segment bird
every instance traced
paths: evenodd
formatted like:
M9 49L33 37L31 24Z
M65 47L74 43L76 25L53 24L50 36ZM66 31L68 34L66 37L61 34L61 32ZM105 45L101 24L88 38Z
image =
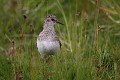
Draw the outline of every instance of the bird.
M43 30L40 32L37 38L37 45L38 51L41 55L42 59L45 59L47 56L56 54L56 53L60 51L61 45L59 38L56 33L54 29L55 24L57 23L63 25L63 23L59 22L56 17L55 15L48 15L44 20Z

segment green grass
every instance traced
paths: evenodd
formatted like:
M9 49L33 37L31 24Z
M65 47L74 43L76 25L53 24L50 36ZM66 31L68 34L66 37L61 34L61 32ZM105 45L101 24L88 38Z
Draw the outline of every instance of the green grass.
M54 1L50 0L28 0L30 1L24 0L0 0L0 38L1 36L0 43L0 80L19 80L20 78L23 80L48 80L46 79L53 80L120 80L120 37L120 1L116 0L89 0L58 0ZM60 38L62 45L61 51L55 55L50 57L50 63L44 63L41 61L41 57L37 49L36 44L37 35L42 31L43 27L44 19L47 14L55 14L60 22L64 23L64 26L56 24L55 29ZM12 47L15 53L11 58L10 49Z

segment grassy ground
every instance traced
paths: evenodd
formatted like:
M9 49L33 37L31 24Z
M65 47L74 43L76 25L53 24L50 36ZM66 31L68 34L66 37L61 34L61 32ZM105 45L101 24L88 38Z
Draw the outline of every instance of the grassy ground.
M0 0L0 38L1 36L0 43L0 80L45 80L49 79L50 80L120 80L120 1L116 0L55 0L57 1L49 0ZM66 25L60 26L62 25L56 25L55 29L60 38L62 45L61 51L56 55L50 57L50 61L46 64L41 62L41 57L37 49L36 44L36 40L37 36L42 29L44 19L47 14L55 14L60 21Z

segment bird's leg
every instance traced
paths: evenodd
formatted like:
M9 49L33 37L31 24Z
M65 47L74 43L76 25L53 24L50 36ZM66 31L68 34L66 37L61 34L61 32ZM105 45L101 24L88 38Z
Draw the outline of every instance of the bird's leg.
M45 80L49 80L49 75L46 65L46 59L42 59L43 71L43 79Z

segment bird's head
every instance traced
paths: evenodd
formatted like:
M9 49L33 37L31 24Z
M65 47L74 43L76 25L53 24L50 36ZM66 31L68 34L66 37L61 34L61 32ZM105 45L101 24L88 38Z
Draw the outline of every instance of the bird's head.
M55 26L53 25L57 23L60 24L64 25L55 18L57 17L53 15L49 15L45 18L44 23L50 26Z

